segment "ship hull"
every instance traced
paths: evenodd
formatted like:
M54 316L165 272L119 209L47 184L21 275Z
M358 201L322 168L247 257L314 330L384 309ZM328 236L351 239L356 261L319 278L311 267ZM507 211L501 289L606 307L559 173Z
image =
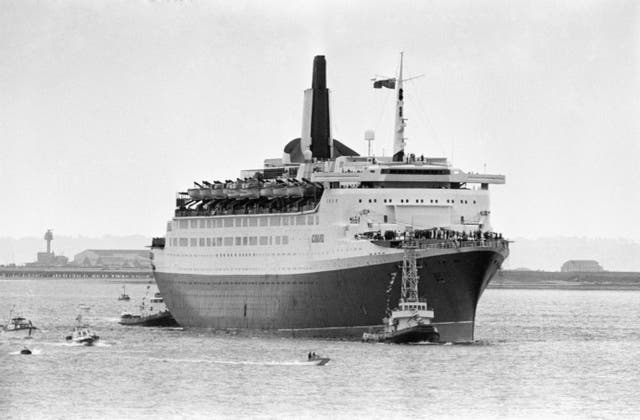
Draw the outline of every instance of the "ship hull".
M264 331L296 336L361 338L363 332L380 325L387 309L396 305L400 294L400 275L393 282L391 273L400 273L401 261L338 270L284 275L225 275L181 274L155 271L154 276L168 308L180 325L187 328L198 328ZM441 342L469 342L474 340L474 327L476 307L480 296L508 253L508 249L478 248L453 250L449 253L418 258L419 291L436 313L432 324L439 330Z

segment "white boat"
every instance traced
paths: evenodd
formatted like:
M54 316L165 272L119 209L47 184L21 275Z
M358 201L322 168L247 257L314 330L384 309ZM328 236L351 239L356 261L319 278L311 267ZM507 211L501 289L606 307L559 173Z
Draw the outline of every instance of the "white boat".
M75 343L84 345L89 346L93 345L99 338L99 336L87 326L76 326L72 332L72 334L66 337L67 340Z
M74 343L89 346L93 345L100 337L89 327L89 325L83 322L82 312L86 312L90 309L85 305L80 305L79 310L80 312L76 318L76 324L71 334L65 337L66 340Z
M31 334L31 330L37 329L32 323L31 321L16 313L15 312L13 307L10 311L8 323L2 327L3 331L7 332L24 331L29 331L29 335Z

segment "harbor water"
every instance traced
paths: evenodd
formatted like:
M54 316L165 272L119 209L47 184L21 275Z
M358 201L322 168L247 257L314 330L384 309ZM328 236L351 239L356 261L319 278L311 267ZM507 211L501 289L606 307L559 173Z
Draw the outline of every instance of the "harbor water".
M640 399L637 394L640 372L640 291L487 290L481 299L477 314L476 343L467 345L396 345L274 337L270 336L249 337L220 332L120 326L117 321L122 311L135 311L146 291L147 283L126 283L131 302L118 301L122 283L85 279L37 280L0 280L0 315L7 318L12 305L39 328L28 341L19 333L0 333L0 419L146 418L612 418L640 418ZM99 344L90 348L66 343L64 338L74 326L79 304L91 307L86 319L100 337ZM330 357L330 363L322 367L304 365L309 351ZM24 344L34 351L30 356L19 355Z

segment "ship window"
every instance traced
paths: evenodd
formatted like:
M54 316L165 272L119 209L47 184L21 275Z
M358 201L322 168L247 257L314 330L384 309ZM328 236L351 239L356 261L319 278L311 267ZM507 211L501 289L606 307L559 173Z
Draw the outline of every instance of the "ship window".
M248 236L247 238L246 236L242 238L242 245L245 245L245 247L248 243Z
M211 238L206 238L206 246L209 247L211 246Z
M200 228L205 228L205 221L206 220L202 219L200 221Z
M242 237L235 237L235 245L237 246L241 246L242 244Z
M270 225L273 226L279 226L281 225L281 221L279 216L274 216L270 217Z
M383 218L384 223L387 223L388 221L388 216L386 215L384 215Z
M242 221L242 225L243 227L247 227L248 225L248 220L247 218L243 218Z
M260 226L268 226L268 219L265 217L261 217L260 220Z
M238 217L238 218L233 219L235 220L235 227L241 227L242 225L242 219Z
M197 245L197 238L190 238L190 246L192 247L196 247Z
M190 223L190 227L193 228L197 228L198 224L196 223L199 221L195 220L191 220Z
M223 227L223 219L216 219L215 222L215 226L216 228L220 228Z
M288 216L284 216L283 218L282 216L282 225L289 225L289 218Z
M313 215L309 215L307 218L307 224L309 225L313 225L314 223L314 217Z
M435 201L432 199L431 198L430 203L433 203Z
M296 216L296 225L305 225L306 217L303 215L299 215L301 216Z
M319 223L319 215L316 215L315 218L315 224L318 225Z
M477 201L473 200L473 204L476 204L476 202Z
M259 244L262 245L268 245L268 237L266 236L260 236L259 240Z
M416 203L419 203L419 201L420 200L416 199Z
M179 238L179 242L181 247L187 247L188 245L188 238Z
M182 229L187 229L188 227L188 221L186 220L180 220L179 223L179 228Z
M257 218L253 217L249 219L249 226L253 227L257 226L257 220L258 222Z
M206 221L207 227L208 228L212 228L213 226L213 221L209 219L209 220Z
M224 219L224 227L233 227L233 219L231 218L226 218L228 219Z
M287 245L288 243L288 236L282 236L282 243L283 245Z
M205 238L199 238L199 246L204 247L205 245Z
M281 241L281 237L279 236L275 236L275 243L276 245L280 245Z
M368 202L370 203L373 201L370 199L368 199Z
M311 239L312 243L323 243L324 241L324 234L313 234Z
M435 203L438 203L438 199L437 200L436 198Z
M249 237L249 245L253 246L257 245L257 236L253 236Z
M362 199L359 199L358 202L361 203L362 201Z

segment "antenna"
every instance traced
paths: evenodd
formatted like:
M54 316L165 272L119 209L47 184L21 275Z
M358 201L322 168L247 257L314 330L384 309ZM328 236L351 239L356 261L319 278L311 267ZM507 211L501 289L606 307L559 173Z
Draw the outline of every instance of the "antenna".
M374 130L369 129L365 131L365 136L364 134L365 139L368 143L368 155L369 157L372 156L371 149L371 142L373 142L375 138L375 134Z

